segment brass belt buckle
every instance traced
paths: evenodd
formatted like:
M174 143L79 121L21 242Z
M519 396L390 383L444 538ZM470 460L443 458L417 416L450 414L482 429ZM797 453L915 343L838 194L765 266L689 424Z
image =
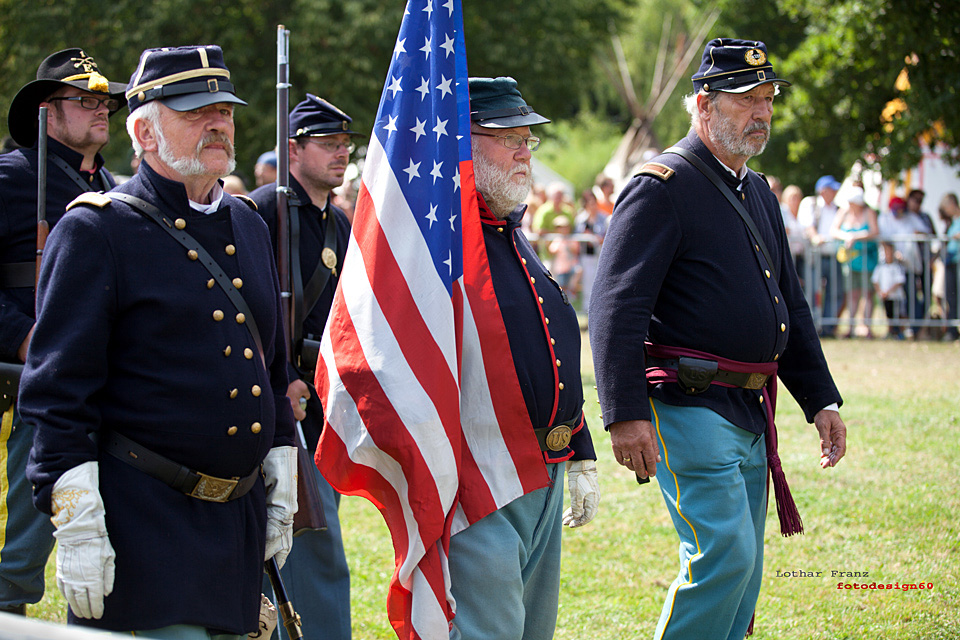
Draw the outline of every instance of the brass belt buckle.
M560 451L567 447L572 437L572 429L567 425L558 425L550 430L545 437L545 443L548 449L552 451Z
M239 478L225 479L212 476L197 472L200 478L194 488L188 495L197 499L214 502L227 502L239 482Z
M750 374L742 388L754 390L762 389L766 384L769 377L768 375L754 372Z

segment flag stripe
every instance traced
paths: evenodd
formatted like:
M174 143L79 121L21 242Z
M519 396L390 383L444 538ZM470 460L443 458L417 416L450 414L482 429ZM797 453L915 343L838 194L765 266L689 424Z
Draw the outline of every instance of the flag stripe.
M366 157L350 241L321 348L315 383L326 420L314 461L336 490L368 498L380 509L391 533L397 563L387 596L390 621L401 640L446 640L455 609L447 560L450 536L518 497L547 483L545 468L520 389L486 257L470 159L469 106L462 14L459 0L433 7L433 0L410 0L400 29Z

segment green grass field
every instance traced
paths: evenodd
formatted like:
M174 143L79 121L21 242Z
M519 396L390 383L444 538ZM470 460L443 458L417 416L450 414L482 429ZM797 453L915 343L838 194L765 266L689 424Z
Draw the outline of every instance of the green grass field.
M755 638L785 640L937 640L960 639L960 443L960 349L954 344L871 341L829 341L823 345L845 402L841 412L850 432L847 456L836 469L820 470L818 436L785 391L781 396L778 420L781 458L807 531L803 536L780 538L773 504L768 519L763 589L758 605ZM582 529L565 531L559 620L556 637L561 640L616 640L652 637L666 590L677 571L677 540L655 482L641 488L614 460L607 436L600 427L591 363L586 344L583 365L585 395L598 453L602 498L598 518ZM367 640L395 638L385 616L386 587L393 568L392 549L382 518L369 502L347 497L340 509L351 571L354 639ZM52 559L48 567L48 593L30 614L50 620L64 620L64 603L54 585ZM920 590L837 590L837 583L931 584L932 588ZM870 573L868 578L831 577L831 571ZM823 577L784 577L782 573L823 571ZM310 615L308 603L294 603L302 616Z

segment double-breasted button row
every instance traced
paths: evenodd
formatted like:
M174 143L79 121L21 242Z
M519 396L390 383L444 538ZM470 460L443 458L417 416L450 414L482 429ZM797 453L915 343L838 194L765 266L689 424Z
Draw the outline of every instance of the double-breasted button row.
M261 423L257 422L253 422L249 428L251 433L255 434L259 434L262 429ZM239 430L237 426L232 426L227 429L227 435L232 436L237 434Z

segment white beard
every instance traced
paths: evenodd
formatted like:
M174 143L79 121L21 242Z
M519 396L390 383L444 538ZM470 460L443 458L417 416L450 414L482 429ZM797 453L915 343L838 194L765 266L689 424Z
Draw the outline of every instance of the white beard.
M499 219L506 219L513 211L528 195L533 182L533 178L528 166L522 182L518 182L513 178L516 168L516 164L508 170L504 170L490 162L473 146L473 156L476 186L494 215Z
M235 170L236 164L234 146L224 134L208 134L198 143L194 157L175 157L160 127L157 127L158 153L161 160L172 169L183 176L193 176L206 175L210 173L204 163L200 160L199 156L204 146L212 142L226 142L229 156L229 162L227 170L224 175L228 175Z

